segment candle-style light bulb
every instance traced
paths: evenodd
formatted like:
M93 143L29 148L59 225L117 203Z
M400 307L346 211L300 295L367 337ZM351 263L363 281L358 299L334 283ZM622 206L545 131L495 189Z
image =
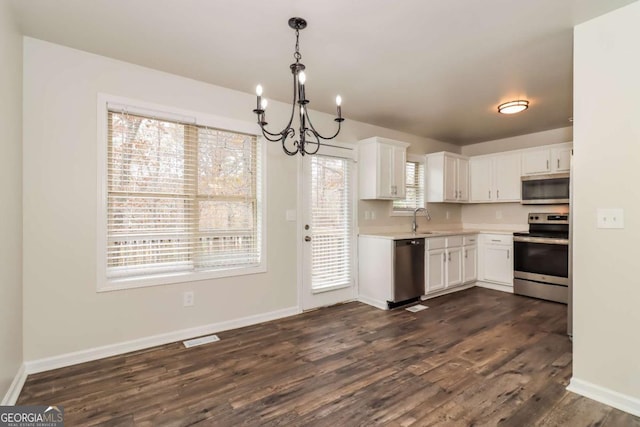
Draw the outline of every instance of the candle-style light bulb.
M267 99L265 98L264 97L261 101L261 108L264 110L266 110L268 103Z
M300 84L304 85L306 81L306 75L304 71L300 71L298 74L298 80Z
M260 97L263 93L263 89L261 85L257 85L256 90L256 95Z
M341 111L341 107L342 99L340 95L338 95L336 96L337 114L338 118L340 119L342 118Z

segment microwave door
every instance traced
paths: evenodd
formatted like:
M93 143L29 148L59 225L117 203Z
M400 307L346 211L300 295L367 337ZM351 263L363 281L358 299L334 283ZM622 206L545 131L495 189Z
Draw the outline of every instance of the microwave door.
M569 204L569 178L568 174L559 174L557 175L531 176L522 177L522 195L521 204Z

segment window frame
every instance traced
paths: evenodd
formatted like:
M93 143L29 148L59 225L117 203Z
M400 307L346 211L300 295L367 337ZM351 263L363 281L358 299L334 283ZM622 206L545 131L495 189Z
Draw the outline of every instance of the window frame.
M405 164L406 169L406 163L412 162L421 164L424 169L424 176L422 182L424 203L422 207L427 208L426 193L426 181L427 177L426 164L426 159L425 155L420 155L408 153ZM397 210L394 208L394 204L393 200L390 204L389 212L389 216L413 216L413 210Z
M266 140L259 134L256 124L248 122L151 103L143 101L99 93L98 97L97 116L98 139L97 162L98 193L97 214L97 277L96 286L97 292L102 292L171 284L263 273L267 272L267 223L266 179L267 171ZM152 275L139 277L107 278L107 250L108 232L107 227L108 189L108 116L110 107L125 109L131 113L165 120L178 121L199 126L205 126L233 132L249 134L257 136L257 169L260 175L256 181L256 193L258 221L258 234L260 238L260 264L248 267L235 267L211 270L160 273Z

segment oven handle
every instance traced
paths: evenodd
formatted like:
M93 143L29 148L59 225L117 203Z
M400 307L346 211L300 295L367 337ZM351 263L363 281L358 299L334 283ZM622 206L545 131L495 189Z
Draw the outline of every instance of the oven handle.
M568 239L540 238L542 237L528 237L514 236L513 240L516 242L540 243L547 244L568 245Z

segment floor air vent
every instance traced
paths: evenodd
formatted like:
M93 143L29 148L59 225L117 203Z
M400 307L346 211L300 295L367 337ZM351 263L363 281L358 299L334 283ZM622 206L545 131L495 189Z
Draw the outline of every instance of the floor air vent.
M201 337L185 341L183 341L184 346L187 348L198 346L215 342L220 341L220 338L216 335L209 335L207 336Z

